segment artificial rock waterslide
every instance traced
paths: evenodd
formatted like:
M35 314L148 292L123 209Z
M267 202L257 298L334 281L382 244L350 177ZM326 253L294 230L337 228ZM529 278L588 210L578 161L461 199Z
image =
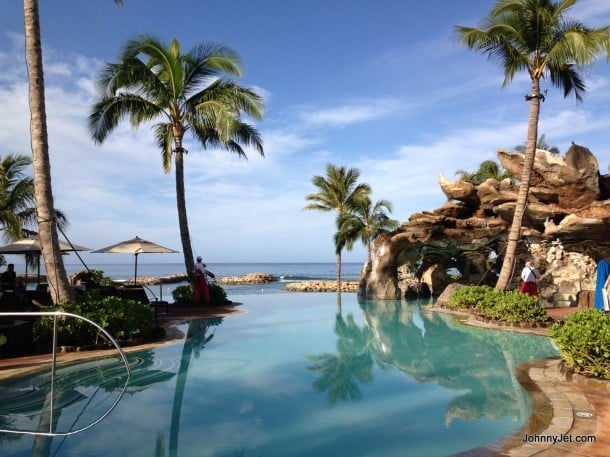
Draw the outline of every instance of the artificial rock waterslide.
M500 266L520 186L506 179L501 182L490 178L478 186L461 180L449 182L441 174L439 184L448 201L438 209L414 214L395 231L381 236L375 243L373 260L365 266L359 290L360 296L373 299L392 299L419 294L439 295L452 280L446 271L455 267L461 274L463 283L494 285L498 277L490 266L490 259L497 255L496 264ZM537 149L528 201L513 279L515 284L526 260L532 259L543 274L540 284L542 297L558 305L573 305L578 301L589 300L595 287L597 261L610 257L610 176L601 175L597 158L586 148L572 143L565 156ZM498 149L498 158L503 167L517 177L521 176L524 154Z

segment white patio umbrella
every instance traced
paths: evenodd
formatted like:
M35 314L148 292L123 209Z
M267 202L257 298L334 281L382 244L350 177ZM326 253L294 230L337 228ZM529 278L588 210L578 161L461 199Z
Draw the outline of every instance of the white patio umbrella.
M164 247L153 242L142 239L137 236L135 238L117 243L113 245L92 251L94 253L111 253L134 254L135 256L134 285L137 283L137 275L138 255L141 253L174 253L179 252L168 248Z
M38 236L31 236L8 244L0 247L0 254L20 254L28 256L36 256L38 259L38 277L40 277L40 257L42 251L39 238ZM61 252L80 251L90 251L91 248L86 247L61 241L59 243ZM28 263L26 259L25 269L26 267L25 276L27 282L28 270Z

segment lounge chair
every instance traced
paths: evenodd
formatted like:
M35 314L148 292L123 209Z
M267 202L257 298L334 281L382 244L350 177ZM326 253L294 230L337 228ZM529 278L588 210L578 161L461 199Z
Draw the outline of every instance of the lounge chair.
M154 297L152 301L149 298L147 293L143 286L139 285L125 285L117 289L119 293L122 298L130 299L151 306L155 311L155 318L158 314L160 306L165 308L165 314L169 314L169 303L166 301L162 301Z

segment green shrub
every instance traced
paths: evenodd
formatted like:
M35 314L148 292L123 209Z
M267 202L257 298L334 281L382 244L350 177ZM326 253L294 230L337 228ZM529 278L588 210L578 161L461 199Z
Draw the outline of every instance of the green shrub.
M219 285L213 283L209 285L211 304L216 304L223 303L228 301L226 291Z
M88 288L93 287L100 287L98 286L106 287L115 285L111 277L106 276L104 270L96 270L82 270L70 276L70 281L73 283L78 280L84 283Z
M177 286L172 292L172 295L175 303L185 304L193 302L193 292L190 285ZM214 283L209 283L210 300L210 304L215 305L220 303L224 303L228 301L226 291L220 286Z
M554 340L559 349L562 358L568 366L580 373L605 379L610 379L610 317L603 312L596 309L589 309L565 316L564 322L551 325L549 329L549 334Z
M449 307L453 309L488 309L497 299L497 291L489 286L484 285L482 286L471 286L458 289L449 299Z
M472 286L460 288L449 298L448 305L449 309L459 309L473 311L481 314L486 318L514 323L524 322L529 323L543 322L548 319L545 308L539 304L537 298L517 291L503 291L484 285L482 286Z
M140 340L150 336L155 327L155 318L154 311L150 306L135 301L112 296L108 297L102 297L94 293L87 293L76 301L62 302L59 308L66 312L82 316L96 323L106 330L113 338L124 341ZM97 328L86 322L76 318L66 317L57 320L58 344L63 345L85 346L99 343L102 335ZM44 345L52 343L53 317L44 317L34 322L34 340ZM44 307L42 311L56 311L55 307Z
M192 303L193 299L193 292L190 285L183 285L175 288L172 292L172 296L175 303L179 303L183 304L188 303Z
M515 290L504 292L498 291L502 296L492 309L493 316L488 317L500 319L507 322L516 323L522 322L529 323L544 322L548 320L546 309L538 303L538 298L530 295L521 293Z

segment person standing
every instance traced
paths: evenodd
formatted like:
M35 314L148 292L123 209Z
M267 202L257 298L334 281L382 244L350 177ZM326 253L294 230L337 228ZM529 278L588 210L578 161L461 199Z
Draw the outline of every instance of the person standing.
M209 303L211 298L210 295L209 288L206 276L213 278L216 276L210 271L206 269L206 264L202 262L202 258L198 255L193 274L194 272L194 303Z
M14 270L14 264L7 264L7 270L0 275L0 287L2 291L14 291L16 283L16 274Z
M534 296L538 296L537 282L540 277L540 273L533 265L530 261L527 261L521 273L521 277L522 281L519 290L522 293L528 294Z

